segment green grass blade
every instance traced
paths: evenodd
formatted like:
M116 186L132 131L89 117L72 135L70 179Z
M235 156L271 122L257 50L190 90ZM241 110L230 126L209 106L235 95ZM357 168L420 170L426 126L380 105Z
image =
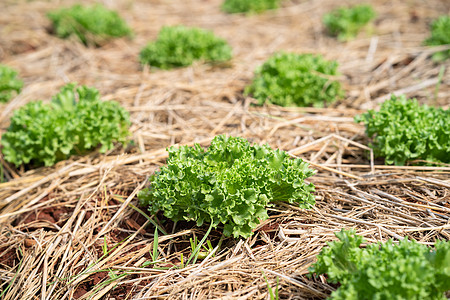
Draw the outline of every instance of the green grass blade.
M198 244L186 263L186 265L190 265L189 264L192 260L192 264L195 264L196 260L197 262L199 252L201 248L208 236L211 231L213 226L213 222L211 222L211 224L208 230L205 235L202 239Z
M129 206L136 211L142 215L160 231L165 235L169 234L160 226L149 216L140 209L134 205L130 203L127 205ZM120 195L113 195L115 196L114 199L119 201L123 203L126 202L122 199L121 199Z
M158 244L159 246L158 237L158 228L155 228L154 238L153 243L153 251L152 258L153 262L157 262L156 261L158 257Z
M19 262L19 264L17 270L17 271L12 279L8 285L2 293L0 293L0 299L2 299L3 295L7 292L10 287L11 287L18 275L23 261L23 256L22 258Z

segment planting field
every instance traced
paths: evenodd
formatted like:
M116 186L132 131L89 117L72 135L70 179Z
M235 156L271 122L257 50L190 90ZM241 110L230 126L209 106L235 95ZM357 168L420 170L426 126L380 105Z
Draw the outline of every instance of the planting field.
M86 46L75 38L63 39L56 37L47 13L76 3L91 4L95 1L49 0L1 0L0 5L0 63L15 69L24 83L22 91L9 102L0 103L0 135L5 136L15 110L34 100L49 103L65 84L72 82L98 89L102 100L115 100L130 114L130 144L116 144L102 154L99 147L92 152L63 159L52 166L16 165L0 154L0 299L270 299L277 292L279 299L325 299L340 286L328 281L328 275L306 276L326 242L336 241L335 233L350 228L366 239L362 246L391 239L396 243L407 237L432 248L438 240L449 241L450 235L450 149L443 150L445 162L424 162L422 158L408 161L405 166L388 164L373 152L364 124L355 122L354 117L375 109L394 94L418 99L419 104L450 109L450 59L436 63L432 58L434 53L450 49L449 45L433 47L423 45L430 34L430 24L439 17L450 13L450 2L445 0L369 1L376 13L375 19L352 40L342 42L328 34L321 20L325 14L342 5L359 5L361 1L303 0L283 0L279 8L258 14L227 14L221 10L222 0L119 0L101 1L105 6L118 12L134 33L130 36L112 39L97 46ZM206 149L215 137L221 134L243 138L254 144L267 144L273 149L280 149L309 163L316 173L304 181L315 185L315 205L306 210L295 203L279 202L268 208L268 219L261 219L248 238L223 236L223 223L211 229L207 220L201 227L193 221L172 221L161 212L153 214L139 203L138 193L149 185L149 178L165 165L168 157L167 147L199 144ZM283 107L268 103L262 105L244 90L252 83L255 70L277 52L321 54L324 59L337 61L339 74L326 76L342 83L343 97L322 107ZM140 64L140 51L151 41L156 40L162 27L175 25L204 28L228 42L232 49L232 59L213 63L197 60L192 65L166 70ZM447 132L440 141L450 140Z

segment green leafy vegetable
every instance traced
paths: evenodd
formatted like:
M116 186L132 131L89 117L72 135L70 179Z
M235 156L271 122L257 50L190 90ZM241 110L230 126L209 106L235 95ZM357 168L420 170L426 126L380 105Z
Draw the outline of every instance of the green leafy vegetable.
M20 93L23 86L23 81L17 78L17 72L9 67L4 65L0 65L0 102L8 102L16 94Z
M337 69L338 65L336 61L327 61L321 55L286 53L277 53L266 61L262 66L256 69L254 78L252 84L245 89L245 94L251 94L261 104L267 101L282 106L312 106L321 107L326 103L330 103L343 96L340 83L331 77L338 75Z
M274 9L278 8L280 0L225 0L222 6L222 11L229 13L260 13L270 9Z
M64 8L48 13L48 18L52 21L55 34L61 38L75 37L86 45L93 45L97 46L101 45L112 38L126 36L131 36L132 32L124 20L119 16L117 12L108 9L99 3L92 6L84 6L77 4L69 8Z
M366 241L360 236L356 235L353 230L348 231L344 230L336 234L339 240L329 243L327 248L323 248L317 257L317 261L309 269L311 273L322 274L328 274L328 281L332 283L341 283L340 287L331 294L331 299L337 300L342 299L348 300L371 299L440 299L445 300L444 293L450 289L450 242L438 241L433 250L413 240L403 239L396 245L390 240L385 243L368 244L366 248L360 248L360 244Z
M350 8L346 8L342 7L335 10L327 14L323 18L323 22L330 34L337 37L339 40L344 41L350 40L356 37L361 28L363 27L373 19L375 18L376 14L372 7L369 5L358 5Z
M176 67L182 67L191 65L194 61L201 60L208 62L223 62L232 58L232 50L228 43L223 39L215 36L212 32L198 28L192 28L181 26L164 26L161 30L156 41L151 42L144 47L140 53L140 60L142 64L146 64L163 69L170 69Z
M226 137L221 135L214 138L209 148L205 150L197 144L193 147L183 146L179 148L172 147L168 149L169 155L167 162L167 166L163 166L150 181L150 188L143 189L138 195L142 205L149 206L150 213L155 213L161 210L166 217L175 221L182 220L195 220L199 226L205 223L211 223L215 228L220 223L224 224L224 235L238 237L248 237L252 234L252 230L263 220L268 218L266 207L272 206L271 202L283 201L291 203L296 203L303 208L309 208L314 205L315 201L313 194L314 186L303 181L314 174L313 170L308 168L308 164L299 159L291 159L286 152L279 150L273 150L267 145L251 145L247 140L237 137Z
M31 163L37 165L44 165L49 166L74 154L83 154L101 144L99 151L103 153L112 148L114 142L124 143L129 133L128 128L130 124L128 113L115 101L101 101L97 89L84 86L78 87L75 91L75 84L68 84L62 88L60 92L54 96L50 104L46 104L41 101L30 102L14 112L9 128L3 135L1 141L5 160L17 165Z
M404 95L398 97L393 95L390 100L385 101L378 112L371 110L364 114L356 117L355 121L364 123L366 127L366 132L369 137L373 137L373 141L372 146L376 155L384 157L387 164L404 165L406 161L414 159L421 159L433 162L439 162L450 163L450 110L446 110L419 104L416 99L406 99Z
M432 22L431 27L431 36L427 39L426 39L424 43L429 46L448 45L450 44L450 16L445 15ZM433 54L433 60L438 61L443 61L450 58L450 49L442 51Z

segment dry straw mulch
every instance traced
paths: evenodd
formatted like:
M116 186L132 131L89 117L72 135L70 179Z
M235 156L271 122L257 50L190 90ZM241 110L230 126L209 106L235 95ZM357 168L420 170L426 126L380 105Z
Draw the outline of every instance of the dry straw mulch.
M261 299L268 298L265 273L272 288L279 277L281 299L325 299L336 287L327 284L324 277L309 279L304 275L319 251L342 228L353 228L370 242L409 237L428 245L450 237L450 166L424 167L404 167L386 166L371 156L363 126L353 123L353 117L369 108L375 108L391 93L404 93L425 103L449 107L450 63L436 65L428 59L436 49L424 48L421 43L427 37L429 21L450 10L449 1L371 1L379 15L370 35L363 32L355 41L340 43L324 34L320 19L324 13L343 3L334 1L285 1L281 9L256 16L228 15L220 13L220 0L194 1L106 1L107 6L119 10L135 31L134 40L118 39L96 49L50 36L45 13L51 9L72 4L76 1L6 1L0 3L0 58L2 62L18 69L26 84L22 93L11 102L0 106L0 133L6 130L13 110L32 100L49 98L65 83L71 81L98 87L105 99L116 99L131 112L134 145L125 149L118 147L106 155L93 154L61 162L54 167L29 170L17 169L0 159L7 182L0 183L0 294L9 286L2 299ZM168 234L159 236L159 264L142 267L151 257L154 226L134 208L139 205L135 194L146 184L147 178L165 162L167 145L198 143L206 146L216 134L240 135L256 143L264 142L309 161L318 172L311 180L317 187L315 208L307 211L288 205L278 205L270 210L270 219L262 223L251 238L244 240L225 239L219 247L220 232L213 230L209 237L215 253L183 268L178 267L182 253L185 259L191 252L189 238L202 238L207 228L198 228L189 223L175 225L158 216ZM254 68L275 52L280 50L318 53L340 62L341 80L347 92L345 99L324 109L302 108L254 107L251 98L242 97L242 89L250 82ZM190 67L168 71L151 71L138 65L137 55L146 42L156 37L161 25L183 24L208 28L229 41L235 52L230 64L215 66L198 63ZM441 82L438 77L442 66L446 69ZM358 1L344 1L349 5Z

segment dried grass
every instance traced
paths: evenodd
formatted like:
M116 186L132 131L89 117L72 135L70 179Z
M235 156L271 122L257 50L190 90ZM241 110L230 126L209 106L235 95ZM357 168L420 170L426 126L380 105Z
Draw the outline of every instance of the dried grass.
M13 110L33 99L49 99L65 82L73 81L98 87L105 99L116 99L131 112L134 147L115 149L106 155L96 153L62 162L53 167L30 170L17 169L1 160L8 181L0 184L0 292L10 285L1 299L267 299L267 286L261 271L268 276L269 284L274 288L276 276L280 278L281 299L324 299L335 287L327 284L324 277L309 280L305 275L316 254L342 228L354 228L370 242L409 237L431 246L437 239L449 239L450 183L450 166L424 167L407 166L403 167L387 166L371 157L363 126L353 123L353 116L377 105L392 92L402 92L425 103L448 107L450 95L449 61L445 65L444 78L436 92L440 66L431 62L429 56L434 50L420 45L427 35L429 21L450 9L448 1L372 1L379 15L372 38L363 32L356 41L340 43L324 35L320 21L322 14L339 4L334 1L286 1L279 11L249 17L222 14L218 9L222 1L107 1L106 5L119 10L136 32L135 40L119 39L97 49L86 48L71 41L62 41L48 34L45 12L60 5L68 5L76 1L8 1L0 3L0 57L2 62L18 69L26 83L24 91L10 103L0 107L0 131L5 132ZM220 232L213 231L208 238L215 248L215 254L186 267L162 269L141 266L151 258L154 226L132 207L137 204L136 193L146 182L146 178L165 162L167 145L199 142L206 147L215 134L240 135L254 142L265 142L308 160L319 172L311 180L317 187L317 204L313 210L306 211L282 203L270 210L271 217L258 228L254 236L246 240L225 239L219 249ZM326 59L338 59L348 97L328 108L282 108L273 106L253 107L251 99L242 97L242 90L251 80L253 69L278 50L322 53ZM161 26L180 23L212 29L231 43L235 57L229 65L211 66L198 63L188 68L153 72L139 66L136 58L141 47L156 36ZM169 234L159 237L160 267L179 266L181 254L190 255L189 238L203 236L207 228L197 228L188 223L174 226L170 222L162 225ZM102 247L106 244L109 251L105 256Z

